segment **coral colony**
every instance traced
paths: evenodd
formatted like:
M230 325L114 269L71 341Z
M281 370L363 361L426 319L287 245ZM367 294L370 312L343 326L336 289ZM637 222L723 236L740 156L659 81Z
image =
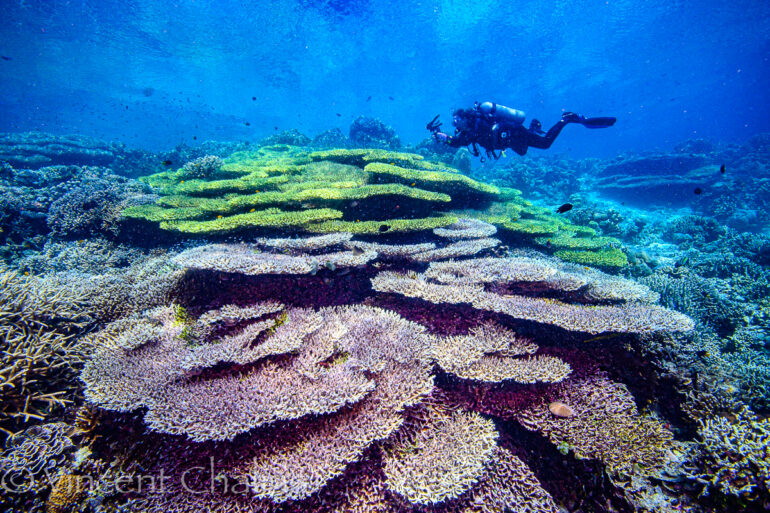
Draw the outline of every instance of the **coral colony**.
M475 180L436 159L382 149L330 149L317 151L289 144L273 144L220 156L208 155L115 186L97 181L91 190L81 183L69 191L72 201L99 204L76 215L51 200L49 231L61 235L0 274L0 309L3 358L0 423L7 446L0 459L4 490L2 505L20 510L182 512L227 511L559 512L564 506L576 509L591 493L603 498L603 506L665 512L682 510L684 492L744 501L766 500L770 476L767 449L770 426L747 406L728 416L717 396L691 395L683 407L694 420L691 434L682 433L653 407L655 379L642 351L691 337L708 316L693 303L670 302L673 277L637 281L612 274L631 265L618 239L526 200L520 191ZM43 166L59 162L48 139L38 134L32 141L44 150L14 157L13 166L37 158ZM71 140L72 150L95 160L124 150ZM110 181L92 168L94 179Z

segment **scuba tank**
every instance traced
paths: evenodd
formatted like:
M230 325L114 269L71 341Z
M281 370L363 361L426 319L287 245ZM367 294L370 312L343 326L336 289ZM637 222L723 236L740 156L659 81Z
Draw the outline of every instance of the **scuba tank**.
M526 114L522 111L514 109L491 102L478 103L478 101L475 106L477 111L484 117L494 122L510 125L519 125L523 124Z

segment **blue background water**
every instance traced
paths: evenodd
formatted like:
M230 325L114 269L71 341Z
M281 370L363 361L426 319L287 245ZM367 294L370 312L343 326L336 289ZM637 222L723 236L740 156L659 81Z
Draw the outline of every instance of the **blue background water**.
M278 130L296 128L310 136L336 126L346 134L351 121L359 115L375 116L394 127L405 142L417 142L426 136L424 124L438 112L448 121L452 108L487 99L523 110L549 127L565 109L591 115L616 115L620 120L611 133L568 128L550 151L578 156L610 156L625 150L667 149L686 138L702 137L739 142L756 133L770 130L770 1L717 0L451 1L346 2L341 0L286 0L251 3L228 0L105 0L0 1L0 53L11 60L0 60L0 131L35 130L92 135L150 149L166 149L181 142L192 144L207 139L258 139Z

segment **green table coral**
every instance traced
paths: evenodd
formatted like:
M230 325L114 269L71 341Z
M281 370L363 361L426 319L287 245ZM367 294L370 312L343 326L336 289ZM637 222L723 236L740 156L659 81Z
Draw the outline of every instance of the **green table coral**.
M161 230L202 236L281 230L321 233L345 232L375 236L411 232L422 232L448 226L462 216L475 218L495 225L501 235L517 243L531 244L570 262L616 269L628 263L615 238L598 237L592 228L572 224L551 210L528 202L517 189L501 188L475 180L444 164L427 161L420 155L376 149L336 149L312 152L288 145L273 145L250 151L235 152L205 174L191 175L187 167L174 171L166 171L142 178L159 196L155 204L130 207L123 212L124 217L158 224Z

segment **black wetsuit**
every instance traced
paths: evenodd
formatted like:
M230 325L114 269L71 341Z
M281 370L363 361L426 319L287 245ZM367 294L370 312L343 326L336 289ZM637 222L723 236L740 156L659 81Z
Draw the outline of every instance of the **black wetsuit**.
M456 131L455 135L448 138L447 143L453 147L461 147L471 145L480 145L488 151L511 149L521 156L525 155L529 147L534 147L540 149L548 149L562 130L569 122L563 119L557 122L545 135L541 135L524 127L520 124L513 125L493 122L477 115L472 129ZM474 146L474 153L477 154L477 150Z

